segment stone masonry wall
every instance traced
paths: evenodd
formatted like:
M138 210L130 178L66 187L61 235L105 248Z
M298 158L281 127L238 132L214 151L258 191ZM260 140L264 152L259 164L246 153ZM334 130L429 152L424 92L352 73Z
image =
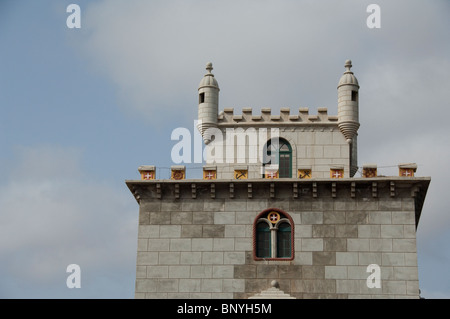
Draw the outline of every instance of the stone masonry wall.
M197 181L194 188L191 183L180 183L176 191L174 183L161 183L159 192L155 183L134 183L130 188L138 196L140 204L135 298L247 298L270 287L270 282L275 279L279 282L280 289L296 298L419 298L416 240L416 198L411 190L415 183L396 183L395 197L388 181L378 180L375 194L372 181L358 181L350 188L350 182L342 182L333 185L331 180L316 184L299 183L293 188L293 182L253 182L251 196L248 190L249 181L234 183L232 197L230 191L230 183L215 183L213 197L210 182ZM295 258L291 261L254 261L253 256L253 225L256 215L268 208L278 208L291 216L295 225L294 242ZM368 288L366 282L369 275L366 267L371 264L378 264L381 270L381 288Z

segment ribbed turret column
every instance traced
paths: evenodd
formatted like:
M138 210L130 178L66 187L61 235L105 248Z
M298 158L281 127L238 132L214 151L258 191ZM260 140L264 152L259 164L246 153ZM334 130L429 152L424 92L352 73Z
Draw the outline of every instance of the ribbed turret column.
M359 120L359 107L358 103L359 97L358 98L359 86L358 81L351 70L352 64L348 59L345 63L346 70L341 77L337 88L338 90L338 127L346 139L349 144L352 142L353 136L354 138L360 125Z
M204 140L205 144L209 144L211 140L211 134L207 130L208 128L217 127L218 112L219 88L218 83L214 76L211 72L213 68L211 63L207 63L206 68L207 72L204 76L199 85L198 91L199 93L198 116L198 122L197 126Z

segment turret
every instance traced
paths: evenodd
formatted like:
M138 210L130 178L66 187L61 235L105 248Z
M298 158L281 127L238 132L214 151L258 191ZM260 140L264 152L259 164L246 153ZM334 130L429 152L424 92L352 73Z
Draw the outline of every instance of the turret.
M359 85L357 80L352 71L350 70L352 66L351 60L346 60L345 65L346 70L341 77L337 88L338 90L338 126L341 132L344 136L349 146L350 170L349 174L352 178L358 170L357 162L357 132L360 125L359 120Z
M347 60L345 63L346 70L341 77L337 88L338 90L338 127L346 139L349 144L352 143L353 138L357 135L357 131L360 125L359 120L359 111L358 98L359 85L357 80L352 71L350 70L352 66L351 60Z
M206 68L207 72L204 76L199 85L198 92L199 92L198 117L198 122L197 126L204 140L205 144L209 144L211 140L211 133L207 131L208 128L212 128L217 127L218 112L219 88L218 83L214 76L211 72L213 68L211 63L207 63Z

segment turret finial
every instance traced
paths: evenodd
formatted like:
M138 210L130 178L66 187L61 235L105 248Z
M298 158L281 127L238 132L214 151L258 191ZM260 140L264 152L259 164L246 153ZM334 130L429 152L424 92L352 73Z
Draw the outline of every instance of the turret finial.
M350 70L352 66L352 64L351 60L346 60L345 63L346 72L351 72Z
M208 74L211 74L211 72L213 69L212 63L210 62L209 61L206 65L206 69L208 72Z

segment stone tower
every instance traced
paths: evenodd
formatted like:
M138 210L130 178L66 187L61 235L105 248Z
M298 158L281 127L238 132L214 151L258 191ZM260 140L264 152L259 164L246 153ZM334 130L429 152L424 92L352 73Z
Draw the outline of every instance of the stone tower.
M218 108L219 96L219 88L218 83L214 76L211 72L213 70L212 63L207 63L206 68L207 72L204 76L199 85L198 91L199 95L198 118L198 128L203 138L205 144L209 144L211 138L210 134L206 129L217 127Z
M359 120L359 84L351 69L352 65L350 59L345 62L346 70L340 79L338 86L338 127L350 145L350 159L351 163L350 168L350 175L352 176L357 172L357 132L360 125Z
M415 176L416 164L399 164L399 176L379 176L375 164L357 166L356 139L359 127L358 108L359 83L351 70L351 63L348 59L345 63L346 70L338 83L338 116L328 114L328 108L318 108L317 114L311 114L306 106L294 111L283 107L277 115L268 107L255 114L251 108L242 108L242 114L235 114L233 108L224 108L218 113L219 86L212 72L212 64L207 63L207 72L199 84L199 128L206 146L206 163L203 168L203 179L186 179L185 166L172 166L171 179L155 179L155 165L139 166L141 179L125 181L139 205L139 223L135 298L256 298L272 296L287 298L419 298L416 234L430 178ZM362 176L355 176L358 169Z

